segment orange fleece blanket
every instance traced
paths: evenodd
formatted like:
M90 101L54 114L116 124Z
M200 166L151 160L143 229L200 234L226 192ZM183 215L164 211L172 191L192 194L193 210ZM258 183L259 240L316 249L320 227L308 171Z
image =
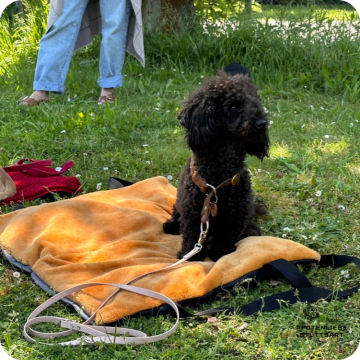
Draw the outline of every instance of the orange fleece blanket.
M81 283L91 282L124 283L139 275L174 263L181 243L181 237L163 233L162 224L170 215L176 196L176 189L163 177L155 177L137 183L128 187L82 195L74 198L27 208L0 216L0 246L14 258L25 265L29 265L37 276L57 292L61 291ZM219 287L229 283L252 271L257 270L267 263L280 258L290 261L305 259L320 260L319 254L298 243L280 238L263 236L246 238L239 242L235 252L223 257L216 262L209 261L199 262L186 262L171 270L149 275L135 281L132 285L162 293L175 301L179 301L200 297ZM97 314L96 321L100 323L109 323L140 311L161 306L161 301L122 291ZM108 286L96 286L72 294L69 298L83 308L87 314L92 314L106 297L113 292L115 288Z

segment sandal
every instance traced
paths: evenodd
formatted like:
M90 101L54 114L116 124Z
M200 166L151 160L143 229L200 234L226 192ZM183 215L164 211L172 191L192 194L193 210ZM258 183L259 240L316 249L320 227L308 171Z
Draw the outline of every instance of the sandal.
M18 105L30 107L37 106L41 105L39 104L41 103L47 103L50 101L48 100L40 100L38 101L28 96L25 96L18 101Z
M115 99L114 95L110 94L107 95L98 97L98 105L102 105L106 103L113 104L114 104L115 100Z

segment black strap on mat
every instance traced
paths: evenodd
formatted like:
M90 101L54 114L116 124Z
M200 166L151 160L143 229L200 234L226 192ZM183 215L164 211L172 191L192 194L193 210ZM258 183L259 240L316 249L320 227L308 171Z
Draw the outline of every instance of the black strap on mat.
M293 264L283 259L279 259L265 265L275 269L287 279L295 289L268 296L254 301L246 305L238 307L219 308L211 309L195 313L190 313L181 306L177 304L180 312L180 316L184 318L198 316L203 316L217 313L238 314L249 316L260 311L262 312L272 310L281 309L282 303L293 304L297 302L306 302L311 303L323 299L327 301L344 298L360 290L360 285L348 290L335 292L327 289L317 287L313 287L303 273ZM339 255L323 255L318 263L319 268L331 267L334 269L353 263L360 268L360 259L353 256Z

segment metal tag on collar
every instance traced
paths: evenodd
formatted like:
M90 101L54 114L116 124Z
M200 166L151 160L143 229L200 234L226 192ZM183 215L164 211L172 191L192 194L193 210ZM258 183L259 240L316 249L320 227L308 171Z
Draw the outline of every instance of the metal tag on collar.
M235 185L239 182L240 176L239 174L236 174L232 179L231 181L232 185Z

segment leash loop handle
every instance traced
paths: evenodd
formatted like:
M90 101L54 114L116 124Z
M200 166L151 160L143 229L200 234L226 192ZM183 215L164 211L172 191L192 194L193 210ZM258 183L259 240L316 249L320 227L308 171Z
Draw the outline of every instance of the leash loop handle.
M155 270L141 275L131 280L126 284L119 284L96 282L81 284L70 288L55 295L36 308L29 316L23 328L23 337L32 344L37 342L32 336L45 339L50 339L61 336L67 336L77 332L81 332L91 336L82 336L74 340L60 343L59 345L82 345L80 344L90 345L99 342L118 344L130 344L138 345L156 342L165 339L175 332L179 322L180 316L179 310L174 301L162 294L150 290L128 285L132 282L149 274L170 269L184 262L201 251L202 247L201 243L197 243L192 250L175 263L160 269ZM176 320L171 329L159 335L149 336L140 331L123 328L107 326L94 326L89 324L94 318L98 311L106 305L120 290L125 290L145 296L151 297L160 300L169 305L174 309L176 316ZM54 316L37 316L51 305L59 300L76 291L79 291L85 288L99 285L105 285L112 286L117 288L98 308L86 321L82 324L58 317ZM52 323L60 325L65 331L50 333L45 333L31 329L31 325L39 323ZM39 342L44 345L58 345L56 344Z
M92 337L81 337L75 340L60 343L60 345L69 345L92 344L96 342L100 342L118 344L127 344L131 343L137 345L154 342L165 339L175 332L180 318L179 311L175 303L167 297L159 293L149 290L129 285L95 282L82 284L63 291L57 294L43 303L29 315L23 329L23 335L30 343L36 343L36 340L31 337L31 335L46 339L51 339L56 337L69 335L78 332L82 332ZM56 302L72 292L79 291L85 288L99 285L104 285L116 287L119 291L121 289L160 300L168 304L174 309L176 316L176 322L169 330L159 335L149 336L142 332L134 330L108 326L96 326L88 325L87 322L81 324L62 318L54 316L36 316ZM48 322L57 324L68 330L54 333L45 333L33 330L30 326L39 323L50 323ZM59 345L57 344L47 343L39 342L45 345Z

